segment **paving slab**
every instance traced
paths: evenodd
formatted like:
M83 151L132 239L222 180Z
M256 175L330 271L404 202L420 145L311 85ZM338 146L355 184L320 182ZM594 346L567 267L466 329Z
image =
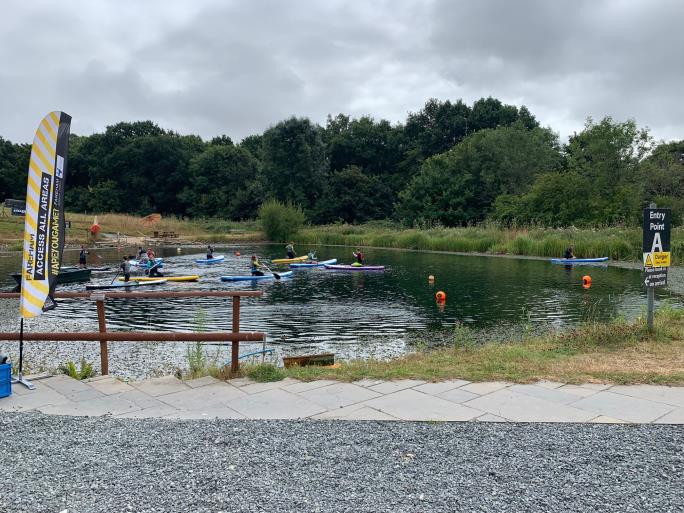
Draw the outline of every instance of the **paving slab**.
M476 418L475 421L480 422L495 422L499 423L504 422L508 422L506 419L489 413L485 413L487 414L481 415L482 416Z
M547 388L536 385L526 384L522 385L513 385L508 388L508 390L533 397L563 404L568 404L578 400L578 396L575 394L569 393L560 388Z
M283 390L294 393L298 393L333 384L338 383L337 381L331 380L318 380L314 381L306 382L302 382L284 387L283 386Z
M384 382L383 380L375 379L362 379L357 381L351 382L354 384L358 386L369 387L374 386L380 384Z
M595 389L570 384L566 384L556 390L558 390L567 393L572 394L578 397L587 397L595 394L600 391Z
M161 403L161 406L146 408L128 412L116 415L117 418L161 418L179 411L168 405Z
M680 407L684 407L684 387L675 387L648 385L632 385L628 386L613 386L610 390L611 392L629 396Z
M591 390L600 391L602 391L610 389L613 385L609 384L595 383L584 383L586 384L575 385L577 386Z
M552 389L556 389L564 385L564 383L552 381L545 380L541 380L535 383L534 384L534 385L545 388Z
M368 401L364 404L394 417L404 420L417 420L460 421L470 420L483 414L483 412L433 396L421 393L411 389L406 389L395 393L386 395Z
M445 382L427 383L414 387L414 390L431 395L438 395L444 392L467 385L471 383L470 381L462 380L450 380Z
M243 377L241 378L235 378L228 380L227 379L227 383L237 387L240 387L251 384L256 383L256 382L247 377Z
M246 417L252 419L298 419L310 417L324 412L326 409L296 394L291 393L281 389L275 389L256 394L249 395L245 393L243 397L227 402L227 406L237 411Z
M594 412L598 415L603 415L635 423L649 423L665 415L675 409L673 406L663 404L614 393L611 391L603 391L586 398L581 399L572 404L572 406L588 411Z
M627 422L625 421L602 415L588 421L591 423L610 424L623 424Z
M245 417L233 409L226 407L221 407L219 408L215 408L204 411L197 410L195 411L176 411L164 416L164 418L171 419L244 419Z
M515 422L585 422L597 416L596 414L559 403L553 402L514 392L508 388L499 390L464 403L464 405L478 410L496 415Z
M48 414L78 416L91 416L114 415L135 411L141 409L136 404L116 396L105 396L88 401L78 402L70 402L61 404L44 406L37 408L42 412Z
M473 383L466 385L460 388L468 392L474 393L478 395L483 395L491 393L505 388L511 385L511 383L501 382L481 382L477 383Z
M245 392L250 394L259 393L269 390L280 388L301 383L301 381L294 379L290 378L286 378L280 381L270 382L262 382L264 383L255 382L241 386L240 389Z
M184 410L189 411L200 410L204 411L213 407L218 407L225 406L225 403L231 400L243 396L248 395L240 389L225 383L220 383L193 389L191 388L178 392L157 396L157 399L179 410Z
M96 380L89 380L88 385L92 388L106 395L111 395L136 390L131 385L121 380L111 377L103 377L102 379Z
M184 381L186 385L192 388L196 388L212 384L219 383L219 380L211 376L205 376L200 378L192 379Z
M0 399L0 411L7 411L30 410L43 406L54 404L64 404L70 401L63 395L51 388L46 386L41 383L35 383L36 389L32 390L30 394L20 395L14 393L10 396ZM18 385L12 385L13 390Z
M66 395L67 399L70 401L77 402L86 401L102 397L105 397L105 395L97 390L90 388L89 389L74 393Z
M325 412L315 416L311 419L320 420L391 420L395 421L399 419L362 404L357 404L349 406Z
M456 389L449 390L438 395L438 397L442 398L455 403L463 403L479 397L478 395L458 388L454 388Z
M143 392L136 389L118 394L110 397L119 397L135 404L143 410L169 406L156 398L146 394Z
M159 396L191 389L181 381L174 376L165 376L163 377L146 379L138 382L132 382L131 385L137 389L151 396Z
M369 387L369 389L381 394L388 394L396 392L401 390L415 387L427 383L422 380L396 380L394 381L385 381L379 384L375 385Z
M90 385L81 381L77 380L65 375L58 375L40 381L41 383L66 396L67 395L79 392L90 390Z
M654 423L659 424L684 424L684 408L678 408L664 416L659 418L654 421Z
M336 409L365 401L383 395L368 388L361 387L350 383L337 383L326 386L313 389L299 393L299 395L329 410Z

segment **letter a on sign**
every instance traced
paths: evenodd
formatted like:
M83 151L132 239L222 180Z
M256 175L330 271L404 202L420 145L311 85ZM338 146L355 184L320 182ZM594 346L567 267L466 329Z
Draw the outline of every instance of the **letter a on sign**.
M663 244L662 244L660 232L655 232L653 237L653 241L651 251L651 253L659 252L663 252Z

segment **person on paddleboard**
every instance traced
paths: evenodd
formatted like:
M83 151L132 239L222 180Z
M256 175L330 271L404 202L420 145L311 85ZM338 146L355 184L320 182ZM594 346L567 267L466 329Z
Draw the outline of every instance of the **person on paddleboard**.
M576 259L576 257L574 253L574 247L575 246L571 245L566 249L564 256L564 259Z
M131 265L129 261L129 257L124 255L123 260L123 261L120 267L124 277L124 282L126 282L130 281Z
M139 246L137 255L137 259L140 261L144 259L146 255L146 253L142 246Z
M81 246L79 256L79 267L83 268L87 268L86 261L86 257L88 253L88 252L82 244Z
M208 259L212 259L214 250L212 246L210 245L208 245L207 249L206 258Z
M286 247L287 257L288 259L292 259L296 257L296 253L294 249L294 242L290 242Z
M265 274L260 270L262 266L262 265L258 260L257 256L252 254L251 259L251 272L252 276L262 276Z
M145 272L147 274L151 277L160 277L164 276L159 272L159 264L153 259L148 259L147 264L147 268Z
M365 257L360 248L357 248L355 252L353 252L353 256L355 257L356 261L352 265L356 266L360 266L363 265Z

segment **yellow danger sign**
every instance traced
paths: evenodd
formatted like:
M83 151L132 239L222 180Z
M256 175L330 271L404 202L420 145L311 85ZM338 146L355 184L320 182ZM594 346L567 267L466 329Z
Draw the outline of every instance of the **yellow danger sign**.
M648 268L669 267L671 260L671 252L653 252L651 253L644 253L644 267Z

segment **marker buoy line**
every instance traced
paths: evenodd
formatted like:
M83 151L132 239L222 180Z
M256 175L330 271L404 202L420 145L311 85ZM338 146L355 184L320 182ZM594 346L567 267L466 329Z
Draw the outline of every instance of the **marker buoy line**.
M582 283L583 287L588 288L590 287L592 283L592 279L591 276L587 275L586 275L582 277Z
M435 295L436 300L439 302L445 302L446 300L446 293L442 291L438 291Z

